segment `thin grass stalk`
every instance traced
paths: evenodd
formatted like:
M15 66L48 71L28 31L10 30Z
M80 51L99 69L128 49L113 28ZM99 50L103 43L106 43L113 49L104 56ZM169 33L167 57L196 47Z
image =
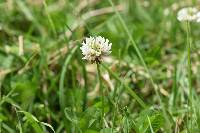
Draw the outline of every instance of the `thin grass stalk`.
M191 107L193 102L192 89L192 75L191 60L191 39L190 35L191 31L190 32L191 27L190 29L190 23L188 20L186 23L187 27L186 32L187 30L187 66L188 76L189 90L189 96Z
M190 33L191 35L191 29L189 20L188 22L187 20L186 25L187 29L186 27L187 37L187 72L188 76L189 90L189 101L190 111L187 113L192 113L193 107L193 102L192 87L192 75L191 60L191 37ZM192 128L192 120L189 120L191 121L187 120L189 121L189 125L188 129L191 130ZM188 120L189 118L187 117Z
M54 37L58 36L57 35L56 29L53 21L50 14L49 14L47 9L48 7L46 1L47 0L44 0L43 3L47 16L47 18L51 27Z

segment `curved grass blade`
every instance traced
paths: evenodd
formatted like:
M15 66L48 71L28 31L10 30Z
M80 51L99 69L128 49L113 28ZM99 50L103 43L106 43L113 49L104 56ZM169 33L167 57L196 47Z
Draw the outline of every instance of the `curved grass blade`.
M43 129L42 128L39 124L39 122L36 117L29 113L30 112L22 111L18 111L19 113L23 113L25 116L27 120L33 128L34 129L36 133L43 133Z
M68 65L72 58L72 57L78 48L78 45L74 47L69 54L65 60L64 64L62 68L61 75L59 83L59 103L62 110L64 111L65 106L65 102L64 87L64 81L67 68Z
M44 122L40 122L37 118L30 113L25 111L18 111L16 112L23 113L24 114L28 122L29 122L36 132L37 133L43 133L44 132L41 126L39 125L41 124L47 127L48 127L55 133L54 129L53 128L50 124Z

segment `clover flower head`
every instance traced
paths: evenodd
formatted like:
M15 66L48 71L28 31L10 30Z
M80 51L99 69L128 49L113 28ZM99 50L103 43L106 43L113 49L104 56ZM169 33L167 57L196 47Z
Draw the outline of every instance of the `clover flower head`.
M192 7L184 7L186 8L182 8L181 11L180 9L177 15L177 19L180 21L196 21L197 20L197 16L198 10L196 8Z
M110 43L108 39L104 39L106 38L99 36L95 37L91 37L90 35L90 37L85 39L85 41L83 41L82 46L80 48L82 51L83 57L84 55L83 59L87 60L92 63L100 63L102 61L102 57L105 56L109 55L111 53L110 49L111 50L112 43Z

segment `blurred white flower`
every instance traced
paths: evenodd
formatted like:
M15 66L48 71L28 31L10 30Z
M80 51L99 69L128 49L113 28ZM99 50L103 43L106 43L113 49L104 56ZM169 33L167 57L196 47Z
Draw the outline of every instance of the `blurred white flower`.
M96 63L100 63L102 61L102 57L110 54L111 53L110 49L111 50L112 43L109 43L109 40L104 38L104 37L99 36L97 37L92 37L86 38L84 42L83 41L82 45L80 49L82 50L83 57L84 55L83 59L87 60L93 63L95 62Z
M197 20L197 16L198 10L196 8L192 7L185 7L187 8L183 8L180 10L179 11L177 15L177 19L180 21L196 21Z
M144 7L149 7L150 3L149 1L144 1L143 4Z
M197 14L197 22L200 23L200 10Z
M169 8L165 8L164 11L164 15L167 16L170 14L170 9Z
M173 3L172 6L171 6L173 11L175 11L179 8L179 4L175 3Z

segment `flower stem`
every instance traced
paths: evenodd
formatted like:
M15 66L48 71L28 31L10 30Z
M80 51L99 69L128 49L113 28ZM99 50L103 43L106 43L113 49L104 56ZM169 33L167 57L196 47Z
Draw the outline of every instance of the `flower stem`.
M189 89L189 97L191 105L192 105L193 98L192 93L192 76L191 61L191 45L190 30L190 23L191 22L187 21L187 63L188 61L187 68L188 66L187 70L188 68L187 72L188 70L188 75Z
M84 64L80 64L83 66L83 75L85 84L84 87L84 92L83 105L83 111L85 111L87 104L87 95L88 89L87 76L86 68L85 68Z
M101 124L103 128L103 132L104 130L104 123L103 125L104 121L104 95L103 88L102 84L101 77L100 65L101 64L97 63L97 69L98 73L99 85L101 96L102 107L101 105L102 109L101 116Z

